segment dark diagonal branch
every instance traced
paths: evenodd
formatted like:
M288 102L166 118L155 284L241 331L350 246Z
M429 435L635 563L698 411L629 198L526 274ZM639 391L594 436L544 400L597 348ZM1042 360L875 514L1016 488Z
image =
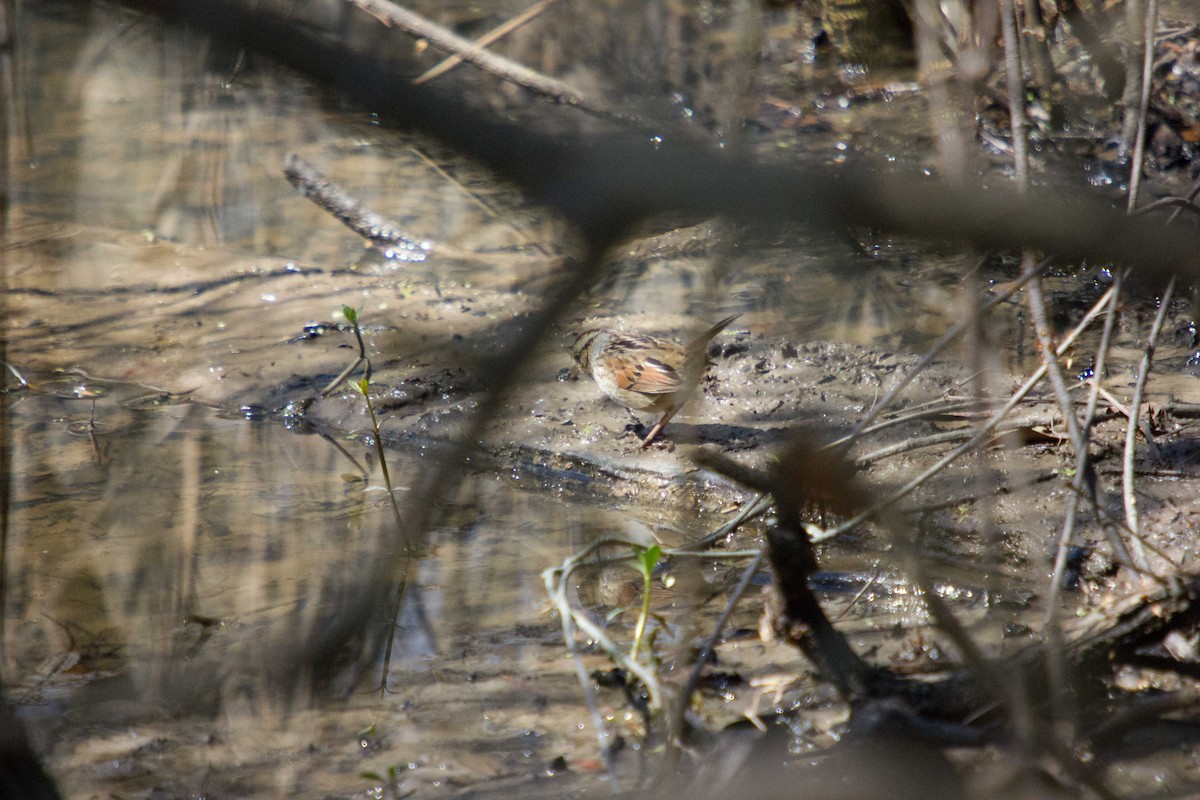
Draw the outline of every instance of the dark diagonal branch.
M697 463L757 491L769 492L775 500L778 521L767 532L767 557L774 575L777 601L771 617L772 625L781 638L799 649L825 679L836 685L844 697L855 700L863 699L867 693L871 669L858 656L824 613L808 579L817 571L816 553L802 522L802 510L808 502L825 501L842 508L858 505L859 498L850 497L854 490L849 480L854 468L835 454L808 447L796 440L780 458L776 469L761 470L742 464L714 451L700 451L694 456Z
M1065 197L1061 189L1018 192L999 189L946 184L915 173L871 168L811 168L759 161L691 142L664 124L653 142L643 131L610 133L590 139L551 137L464 106L461 98L446 97L427 87L412 87L402 69L373 54L353 51L291 18L251 13L232 0L139 2L130 3L184 21L239 44L252 47L331 87L380 114L382 121L426 132L522 186L534 198L559 212L595 244L608 245L624 235L633 223L651 214L674 212L709 216L723 213L737 219L766 224L801 221L826 227L857 225L991 249L1013 250L1027 247L1064 257L1117 262L1163 278L1181 271L1200 277L1200 232L1150 229L1085 196Z

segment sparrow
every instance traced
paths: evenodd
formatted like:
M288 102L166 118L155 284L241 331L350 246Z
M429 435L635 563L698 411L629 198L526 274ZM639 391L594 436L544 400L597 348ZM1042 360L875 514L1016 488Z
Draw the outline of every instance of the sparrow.
M591 376L604 394L631 410L663 412L661 418L641 442L642 449L650 444L694 391L709 364L706 351L708 343L738 317L740 313L721 320L685 345L661 338L623 332L607 328L595 328L582 331L575 340L572 353L579 371Z

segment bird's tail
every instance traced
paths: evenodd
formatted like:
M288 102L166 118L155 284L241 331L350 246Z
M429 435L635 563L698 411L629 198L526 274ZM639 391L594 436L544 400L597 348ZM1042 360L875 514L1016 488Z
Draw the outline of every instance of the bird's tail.
M739 317L743 314L739 312L723 319L716 323L704 332L692 340L688 347L704 343L710 340L723 330Z

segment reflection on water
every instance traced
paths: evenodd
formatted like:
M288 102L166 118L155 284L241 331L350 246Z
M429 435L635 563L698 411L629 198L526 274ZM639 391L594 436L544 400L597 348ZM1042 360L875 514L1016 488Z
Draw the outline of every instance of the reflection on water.
M9 373L11 504L6 552L5 671L9 693L27 709L58 778L73 795L153 796L153 791L318 797L356 793L369 784L360 774L400 766L410 786L439 787L545 772L556 758L588 764L596 745L556 620L548 615L540 571L603 534L670 544L692 534L686 515L632 508L600 509L560 493L523 491L492 471L470 475L427 536L412 539L395 525L372 448L293 432L274 421L251 421L137 385L70 374L24 373L25 388ZM686 664L694 638L709 623L738 574L739 564L682 560L657 577L654 591L658 653ZM894 637L894 628L925 625L917 600L876 575L856 585L828 587L831 611L862 618L847 628L865 647ZM617 636L627 636L640 597L636 575L627 564L585 571L578 593ZM732 622L739 635L723 660L778 675L777 655L746 636L757 624L747 610ZM428 462L397 451L389 456L402 513L414 508L413 486ZM613 726L635 728L638 720L615 715ZM589 669L607 666L599 654L589 654ZM621 710L625 701L615 690L606 702Z
M383 497L366 478L344 481L340 475L357 470L339 451L317 437L298 437L273 426L225 418L204 407L182 403L147 404L147 388L77 379L86 400L58 392L65 379L41 385L34 379L34 388L11 395L13 515L9 524L10 614L40 626L43 640L59 644L58 653L80 647L78 638L99 648L78 653L84 662L101 652L118 657L131 668L139 687L158 694L169 691L171 662L226 664L261 658L274 644L294 647L357 593L379 553L394 549L395 532L379 509ZM25 647L9 649L30 657Z
M97 755L114 742L78 733L108 724L135 734L128 748L111 755L135 771L151 768L137 748L158 739L160 765L194 788L186 767L187 737L162 722L161 714L220 714L224 748L254 748L253 736L288 734L317 749L348 742L370 727L375 741L344 769L323 765L326 789L344 791L358 785L357 771L416 760L418 768L464 775L478 766L459 764L461 746L445 744L441 763L422 764L443 742L481 740L491 731L514 737L535 724L539 706L503 700L536 673L546 703L572 702L577 688L562 664L557 624L546 615L539 571L592 534L562 502L542 501L486 474L471 479L428 538L414 542L398 531L369 448L290 432L274 422L251 422L148 392L145 387L70 376L30 376L28 389L10 385L11 513L8 521L5 670L9 693L21 703L49 704L36 729L51 739L68 788L82 790L125 775ZM532 740L500 757L485 770L506 775L516 763L545 756ZM267 761L242 777L253 782L278 774L267 749L256 756ZM419 475L419 465L401 454L391 454L393 476ZM294 718L323 720L319 728L294 729ZM420 500L399 484L401 510ZM386 657L388 695L368 693L384 676ZM209 752L214 767L235 754ZM540 506L554 503L553 525Z

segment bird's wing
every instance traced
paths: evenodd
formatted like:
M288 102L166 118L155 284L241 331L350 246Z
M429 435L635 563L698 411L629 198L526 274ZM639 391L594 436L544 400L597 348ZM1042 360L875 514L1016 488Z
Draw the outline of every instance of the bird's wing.
M678 371L654 357L632 360L627 364L621 365L615 372L616 382L619 388L649 394L665 394L679 391L684 381Z

